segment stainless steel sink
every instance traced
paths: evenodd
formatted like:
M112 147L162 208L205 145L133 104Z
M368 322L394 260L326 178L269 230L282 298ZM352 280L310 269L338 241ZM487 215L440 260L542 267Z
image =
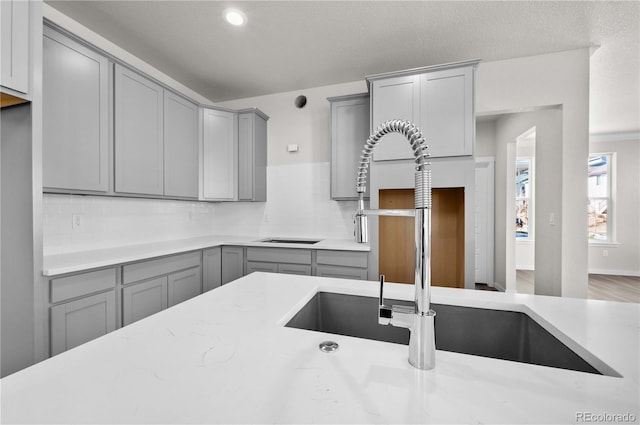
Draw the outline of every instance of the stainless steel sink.
M268 238L264 239L258 241L260 242L273 243L292 244L307 244L309 245L314 244L320 242L320 240L301 239L283 238Z
M520 312L487 309L437 304L432 304L431 308L437 312L435 320L436 349L440 350L565 369L603 375L600 372L527 315ZM319 292L284 326L408 345L409 341L409 330L396 327L378 325L377 317L378 309L378 298L324 292ZM412 305L411 301L385 300L389 304L397 304Z

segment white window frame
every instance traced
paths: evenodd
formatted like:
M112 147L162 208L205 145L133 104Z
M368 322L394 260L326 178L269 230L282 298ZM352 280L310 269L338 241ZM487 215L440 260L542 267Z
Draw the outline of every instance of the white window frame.
M525 160L529 162L529 197L524 197L516 196L515 199L516 202L521 199L528 199L528 221L527 225L528 231L528 236L524 237L516 237L516 242L523 242L527 241L532 242L535 240L535 219L534 215L535 207L535 157L527 156L517 156L516 162ZM517 164L516 169L517 171Z
M587 236L590 245L607 244L616 244L615 219L615 170L616 156L615 152L589 152L589 158L600 156L608 156L607 165L608 165L607 172L607 196L590 197L588 192L588 206L590 205L592 199L596 200L601 199L607 201L607 239L591 239L588 228L587 231Z

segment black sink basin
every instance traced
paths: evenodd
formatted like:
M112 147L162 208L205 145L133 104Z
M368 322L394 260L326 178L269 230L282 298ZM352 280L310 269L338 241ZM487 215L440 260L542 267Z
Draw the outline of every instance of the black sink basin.
M527 315L520 312L487 309L438 304L432 304L432 309L436 311L435 325L436 349L441 350L545 366L597 374L603 374L592 366ZM319 292L284 326L408 345L409 341L409 330L391 326L384 326L377 323L378 298L323 292ZM411 301L385 300L386 305L412 305Z

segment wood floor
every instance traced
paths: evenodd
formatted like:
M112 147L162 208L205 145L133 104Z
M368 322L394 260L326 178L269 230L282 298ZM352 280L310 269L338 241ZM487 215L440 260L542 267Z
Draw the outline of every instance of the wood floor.
M588 298L591 299L640 303L640 277L589 274L588 287ZM516 270L516 285L518 293L534 294L534 272L526 270Z

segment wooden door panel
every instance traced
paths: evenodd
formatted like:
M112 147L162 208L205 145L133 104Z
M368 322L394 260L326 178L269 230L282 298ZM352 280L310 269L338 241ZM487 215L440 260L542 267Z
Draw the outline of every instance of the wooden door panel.
M434 188L432 192L431 259L432 286L442 286L464 288L464 188ZM413 217L379 217L379 273L385 275L387 281L402 283L414 283L415 256L414 221ZM388 189L379 191L379 208L384 209L414 209L414 189Z

